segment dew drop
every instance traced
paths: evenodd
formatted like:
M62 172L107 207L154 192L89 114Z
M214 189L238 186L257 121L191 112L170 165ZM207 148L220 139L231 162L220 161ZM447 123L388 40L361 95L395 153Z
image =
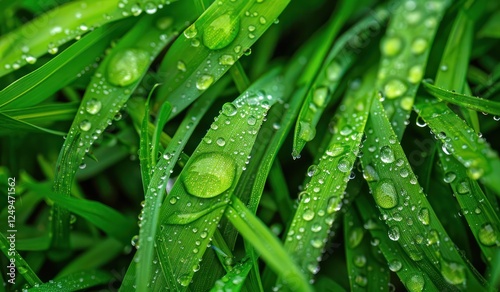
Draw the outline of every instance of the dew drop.
M188 27L183 33L186 38L190 39L196 37L198 32L196 28L196 26L194 23Z
M332 196L328 201L326 212L329 214L332 214L340 210L342 206L342 197L338 196Z
M32 64L36 63L37 59L36 57L32 56L27 56L26 55L25 60L28 64Z
M456 174L454 172L450 171L448 172L446 172L443 179L445 183L450 183L454 181L456 177Z
M497 244L497 233L492 224L488 223L482 225L480 231L479 229L478 236L479 240L483 245L488 246L492 246Z
M339 79L341 76L342 72L342 68L340 64L338 62L334 61L333 62L329 64L326 70L326 76L328 80L333 82L339 80Z
M345 158L341 158L343 159L340 159L337 166L338 170L344 173L346 173L350 171L350 165L349 161Z
M418 292L423 291L425 284L425 280L423 276L419 274L416 274L412 276L406 281L406 288L411 292Z
M313 101L315 105L319 107L323 107L325 104L326 99L328 95L328 88L326 87L320 87L316 89L315 90L313 96Z
M305 141L309 141L313 140L316 134L316 129L308 122L304 121L300 121L299 124L299 129L298 133L299 137Z
M363 239L364 235L364 231L363 228L359 227L354 227L356 228L351 229L348 238L348 242L349 246L351 249L355 248L360 244Z
M393 151L390 147L391 146L383 146L380 150L380 158L382 162L387 163L393 163L395 160L394 152Z
M226 154L217 152L212 152L210 153L204 153L199 155L193 159L182 173L182 180L187 190L191 195L202 198L211 198L219 195L231 187L236 173L236 166L234 160Z
M398 199L396 190L394 184L389 179L381 180L374 190L374 197L376 202L381 208L388 209L394 208L398 203Z
M126 86L132 84L140 78L149 65L149 52L139 49L133 49L129 48L118 52L112 57L107 66L107 78L110 83L117 86Z
M398 79L392 79L385 84L384 89L385 96L390 99L393 99L401 96L406 92L408 88L406 84L400 80Z
M428 45L428 43L426 39L422 38L416 38L412 43L411 48L411 52L417 55L422 54L427 49Z
M443 260L441 262L441 273L444 279L449 283L454 285L458 285L464 283L466 279L466 272L464 267L460 264L454 262L450 262Z
M257 120L254 116L250 115L247 120L248 125L251 125L252 126L256 124Z
M459 183L457 187L457 191L460 195L464 195L470 193L470 185L467 179L464 179Z
M364 179L368 182L378 181L379 180L379 176L377 172L373 166L369 164L364 168L363 175Z
M101 110L102 104L100 101L94 98L93 98L88 101L87 100L86 106L85 108L88 113L94 115L98 113Z
M391 261L388 264L389 269L393 272L397 272L402 268L402 264L400 260L395 259Z
M400 232L398 227L396 226L392 226L388 231L388 236L391 240L396 241L398 241L400 236Z
M222 113L227 116L229 117L233 116L237 114L237 110L236 106L232 103L228 103L230 102L226 103L225 103L222 108Z
M325 154L331 157L335 157L339 156L344 153L344 148L342 145L338 144L333 144L326 150Z
M183 275L181 276L177 279L177 280L180 285L186 287L190 284L191 280L191 279L189 275Z
M145 12L148 14L152 14L156 13L157 9L157 7L154 3L150 2L149 2L145 4Z
M201 75L196 81L196 88L199 90L205 90L209 88L212 84L214 82L214 78L210 75Z
M217 139L216 142L218 145L222 147L225 146L226 143L224 138L221 137Z
M310 221L314 218L315 214L313 210L309 209L307 209L307 211L306 209L302 215L302 218L306 221Z
M219 59L219 64L221 65L225 65L230 66L234 64L235 63L235 59L232 55L228 54L223 54Z
M89 131L91 128L91 122L87 120L83 120L80 124L79 126L82 131Z
M423 73L423 69L421 65L414 65L416 66L412 66L409 70L409 73L407 79L410 82L414 84L415 84L421 81L423 77L424 71Z
M231 14L223 14L215 19L208 25L206 27L203 32L203 41L204 45L210 49L215 50L221 49L229 45L237 36L240 24L239 18Z
M178 61L177 64L177 69L182 72L186 72L187 68L185 63L182 61Z
M417 216L420 222L424 225L429 225L430 221L430 219L429 210L426 208L421 208Z
M400 53L402 49L403 45L403 42L401 38L397 37L388 37L383 40L381 47L382 53L387 56L394 56Z

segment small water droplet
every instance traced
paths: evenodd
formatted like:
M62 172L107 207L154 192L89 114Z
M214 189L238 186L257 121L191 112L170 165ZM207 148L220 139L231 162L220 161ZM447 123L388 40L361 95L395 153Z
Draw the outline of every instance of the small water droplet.
M196 37L196 36L198 32L196 28L196 26L194 23L188 27L183 33L186 38L190 39Z
M299 124L299 129L298 133L299 137L305 141L309 141L313 140L316 134L316 129L308 122L304 121L300 121Z
M87 120L83 120L80 124L80 126L79 126L82 131L89 131L91 128L91 122Z
M460 264L453 262L449 262L445 260L441 260L441 273L444 279L449 283L454 285L458 285L464 283L466 279L466 271L464 267Z
M498 240L497 237L497 232L493 226L492 224L488 223L482 225L480 231L479 229L478 236L479 240L483 245L490 246L496 245Z
M190 284L191 280L191 277L188 275L183 275L181 276L177 279L177 280L180 285L186 287Z
M470 185L467 179L464 179L458 184L457 189L458 194L463 195L470 193Z
M392 226L388 231L388 236L391 240L396 241L398 241L400 236L400 232L398 227L396 226Z
M350 162L345 158L341 158L343 159L340 159L337 166L338 170L344 173L346 173L350 171Z
M221 137L217 139L216 143L220 146L222 147L225 146L226 143L224 138Z
M231 103L227 102L229 103L225 103L222 108L222 114L223 114L229 117L233 116L237 114L237 109L235 105Z
M425 225L429 225L430 221L430 219L429 210L426 208L421 208L417 216L420 222Z
M390 147L391 146L383 146L380 150L380 158L382 162L387 163L393 163L395 160L394 152L393 151Z
M154 3L150 2L147 2L145 5L145 12L148 14L152 14L156 13L157 9L157 7Z
M394 208L398 203L398 196L394 184L389 179L385 179L380 181L376 187L374 191L374 197L376 202L381 208L388 209Z
M240 24L239 18L231 14L223 14L215 19L208 25L205 28L203 32L203 41L204 45L210 49L215 50L221 49L229 45L237 36Z
M248 125L251 125L252 126L256 124L257 120L254 116L250 115L247 120Z
M332 196L328 201L327 208L326 210L328 214L332 214L340 210L342 206L342 197L340 196Z
M393 272L397 272L402 268L402 264L400 260L394 259L395 260L391 260L388 264L389 269Z
M311 221L314 218L315 214L313 210L309 209L307 209L307 211L306 209L302 215L302 218L307 221Z
M383 54L387 56L394 56L400 53L402 49L403 45L403 40L399 37L393 36L395 37L391 37L385 38L382 42L381 49Z
M406 281L406 288L411 292L419 292L423 291L425 284L425 280L423 276L419 274L416 274L412 276Z
M448 172L446 172L443 179L445 183L450 183L454 181L456 177L456 174L454 172L450 171Z
M314 90L313 99L314 104L319 107L323 107L325 104L326 99L328 95L328 88L326 87L320 87Z
M98 100L94 98L93 98L88 101L87 100L86 106L85 108L88 113L94 115L98 113L101 109L102 107L102 103Z
M424 53L428 46L428 43L426 39L422 38L416 38L412 43L411 48L411 52L417 55Z
M197 79L196 84L196 88L199 90L205 90L209 88L212 84L214 82L214 78L210 75L202 75Z
M364 236L364 232L363 228L359 227L354 227L356 228L351 229L348 236L348 243L350 248L353 249L357 247L361 242L362 241Z
M225 65L230 66L234 64L235 63L235 59L232 55L228 54L223 54L219 59L219 64L221 65Z
M409 73L407 79L410 82L414 84L415 84L421 81L423 77L424 72L422 66L420 65L414 65L416 66L412 66L409 70Z
M178 61L177 64L177 69L182 72L186 72L187 68L185 63L182 61Z
M326 70L326 75L328 80L333 82L338 80L341 76L342 72L342 68L340 64L338 62L334 61L333 62L329 64Z
M406 92L408 88L406 84L402 81L398 79L392 79L386 83L384 87L384 92L386 97L390 99L393 99L401 96L406 93Z

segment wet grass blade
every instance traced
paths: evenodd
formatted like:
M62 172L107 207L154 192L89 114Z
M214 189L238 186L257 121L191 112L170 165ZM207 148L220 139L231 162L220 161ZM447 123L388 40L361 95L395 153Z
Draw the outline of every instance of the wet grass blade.
M65 135L65 133L60 131L53 130L43 127L21 120L0 112L0 124L2 125L0 128L0 135L10 135L25 132L35 132L44 133L61 136Z
M171 17L159 14L152 16L144 17L126 34L101 63L87 88L79 109L79 113L75 118L61 151L58 161L54 189L57 194L69 195L74 176L82 159L93 143L109 125L121 108L125 103L139 83L157 54L174 36ZM68 212L55 205L53 217L53 239L52 243L55 248L67 249L68 243ZM182 15L176 21L183 22ZM168 25L156 25L159 21Z
M16 249L10 251L10 238L8 238L2 233L0 233L0 249L5 256L9 258L15 258L15 271L24 271L24 273L20 273L23 277L28 283L28 284L32 286L42 284L42 282L37 275L18 252ZM15 254L12 256L12 252Z
M31 288L28 290L37 292L52 291L59 291L63 287L71 287L71 291L75 291L92 287L108 283L112 279L112 275L110 273L97 270L92 271L83 271L74 273L48 282Z
M217 292L230 291L239 292L242 288L245 280L252 267L252 262L248 260L244 260L236 265L222 278L216 282L214 286L210 291L213 292Z
M281 279L287 289L294 291L313 291L309 285L304 275L299 269L285 250L280 242L270 231L251 211L246 208L245 204L235 197L232 197L231 202L226 211L226 216L239 231L245 239L249 241L257 251L261 254L264 259L275 271Z
M500 168L500 160L497 153L491 149L487 142L482 138L459 117L444 104L435 100L421 99L415 105L415 109L420 116L443 143L443 151L451 154L467 168L467 173L469 177L475 180L479 179L498 194L500 194L500 182L496 177Z
M56 54L60 46L106 23L114 21L129 16L140 14L145 7L145 3L125 3L118 0L104 1L106 2L82 1L73 1L60 6L38 17L15 30L5 35L0 38L0 52L4 53L0 59L0 77L25 65L36 62L37 58L47 53ZM155 12L157 8L152 2L148 2L148 5L153 4Z
M315 136L317 123L326 108L333 100L334 93L342 80L342 78L347 71L353 64L359 54L358 48L351 46L354 39L364 44L369 43L371 38L375 36L389 16L389 12L382 7L359 22L342 35L334 44L327 56L318 69L318 73L307 94L305 102L303 104L296 123L294 135L293 155L297 157L307 142L312 140ZM339 18L339 20L332 22L332 30L331 34L335 35L336 31L343 23L343 19ZM353 3L349 4L344 4L345 9L350 10L354 7L347 7ZM339 14L343 15L345 12L340 9Z
M348 91L339 111L336 113L334 134L320 160L318 165L313 165L309 168L308 175L312 177L303 192L299 194L299 204L290 225L285 241L285 247L304 272L308 273L308 277L312 278L319 269L318 262L328 238L331 226L338 215L341 208L345 190L349 179L354 162L356 160L373 96L373 87L375 82L376 72L372 68L366 75L359 87L354 87ZM302 234L301 230L311 230L312 232Z
M274 1L229 1L220 6L216 1L190 26L182 33L169 50L159 70L165 83L159 89L156 109L166 99L171 103L173 108L171 118L174 117L197 98L223 75L257 41L284 9L290 1L286 0L278 0ZM245 15L250 11L259 17Z
M162 206L160 223L163 227L159 233L157 239L160 261L172 266L175 283L169 283L172 289L185 290L190 283L200 259L206 251L207 245L212 237L246 164L250 151L267 111L280 97L281 90L277 78L278 70L274 70L252 85L249 89L233 102L224 104L220 114L215 120L210 129L196 149L177 180L167 198L168 203ZM170 241L182 242L178 245L171 245ZM249 146L242 149L240 145ZM183 265L173 264L179 262ZM184 251L189 251L189 256ZM265 93L258 91L263 89Z
M425 72L427 61L435 35L442 17L450 1L444 0L430 2L423 0L401 3L394 12L381 45L382 58L378 77L377 86L383 93L385 98L384 105L387 115L399 140L401 139L407 124L417 90Z
M421 83L425 86L424 87L430 94L439 99L459 106L486 113L495 115L500 117L500 103L498 102L480 98L464 94L459 93L441 88L430 83L425 81Z
M367 139L364 144L364 154L361 159L365 178L368 182L375 201L389 229L388 236L392 241L397 241L404 250L413 260L426 265L431 265L437 270L450 286L451 289L483 289L486 284L482 278L461 254L450 239L436 214L423 193L392 128L379 101L374 99L367 125ZM404 221L393 220L398 217L408 218ZM416 234L421 235L421 240L415 238ZM411 219L412 224L406 224Z

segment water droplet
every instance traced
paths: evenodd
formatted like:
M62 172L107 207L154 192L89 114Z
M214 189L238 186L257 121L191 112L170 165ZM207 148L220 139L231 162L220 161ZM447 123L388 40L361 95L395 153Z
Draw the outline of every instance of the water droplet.
M88 101L87 100L86 106L85 108L88 113L93 115L97 114L100 110L102 106L102 103L98 100L94 98L93 98Z
M399 260L395 259L391 261L388 264L389 269L393 272L397 272L402 268L402 264Z
M222 113L227 116L230 117L236 115L237 111L237 109L235 105L231 103L227 102L229 103L225 103L222 108Z
M417 216L420 222L425 225L429 225L430 221L430 219L429 210L426 208L421 208Z
M410 82L414 84L415 84L421 81L423 77L424 72L422 66L420 65L414 65L416 66L412 66L409 70L409 73L407 79Z
M204 153L197 156L191 160L187 167L182 173L182 180L188 192L192 195L202 198L211 198L219 195L231 187L236 173L236 166L234 160L226 154L217 152L213 152L209 153Z
M196 26L194 23L188 27L183 33L186 38L190 39L196 37L196 36L198 32L196 28Z
M311 221L314 218L315 214L313 210L309 209L307 209L307 211L306 209L302 215L302 218L307 221Z
M216 143L220 146L223 147L221 146L225 146L226 143L224 138L221 137L217 139Z
M442 65L440 68L441 71L446 72L448 70L448 66L446 65Z
M83 120L80 124L80 126L79 126L82 131L89 131L91 128L91 122L87 120Z
M176 205L177 199L177 198L173 196L169 199L170 204L174 205L175 203Z
M342 197L340 196L332 196L328 201L327 208L326 210L328 214L332 214L340 210L342 206Z
M484 245L488 246L492 246L497 244L497 233L494 227L490 223L486 223L481 226L481 228L478 233L478 237L480 242Z
M110 83L117 86L126 86L131 84L138 80L142 75L149 65L149 59L150 57L148 52L140 49L134 49L130 48L128 49L119 51L112 57L107 66L107 78Z
M388 231L388 236L391 240L396 241L398 241L400 236L400 232L398 227L396 226L392 226Z
M446 172L443 179L445 183L450 183L454 181L456 177L456 174L454 172L450 171L448 172Z
M139 237L138 235L134 235L131 240L131 245L137 248L139 248L139 244L138 246L139 241Z
M265 17L261 16L259 19L259 23L264 25L265 23L266 25L267 21Z
M338 144L333 144L326 150L325 154L331 157L335 157L339 156L344 153L344 148L342 145Z
M157 7L154 3L150 2L147 2L145 5L145 12L148 14L152 14L156 13L157 9Z
M348 243L350 248L353 249L357 247L361 242L364 236L364 232L363 228L359 227L354 227L356 228L351 229L348 237Z
M398 203L398 196L394 184L389 179L384 179L377 185L374 191L374 197L376 202L381 208L388 209L394 208Z
M204 45L210 49L215 50L221 49L229 45L236 37L238 33L239 27L239 18L231 14L224 14L213 20L204 30L203 33L203 41Z
M138 4L133 4L135 5L132 5L130 9L132 9L129 11L133 14L131 15L137 16L141 14L142 13L142 9L141 8Z
M378 181L379 180L379 176L377 172L373 166L369 164L364 168L363 175L364 179L368 182Z
M388 37L383 40L381 47L382 53L387 56L394 56L398 54L399 54L402 49L403 45L403 42L401 38L397 37Z
M209 88L212 84L214 82L214 78L210 75L202 75L197 79L196 84L196 86L198 90L205 90Z
M382 162L387 163L393 163L395 160L394 152L393 151L390 147L391 146L383 146L380 150L380 158Z
M32 56L27 56L26 55L25 60L28 64L32 64L36 63L37 59L36 57Z
M358 286L363 287L365 287L367 285L368 281L366 277L362 275L357 275L355 278L355 282Z
M180 285L185 287L189 285L191 281L191 277L188 275L183 275L181 276L177 279L177 280Z
M248 125L251 125L252 126L256 124L257 120L254 116L250 115L247 120Z
M363 268L366 264L367 260L365 256L363 255L357 255L354 259L353 261L354 265L360 268Z
M398 97L406 93L407 89L408 89L406 84L402 81L398 79L392 79L385 84L384 89L385 96L390 99L393 99Z
M350 162L345 158L341 158L343 159L340 159L337 166L338 170L344 173L346 173L350 171Z
M299 137L305 141L309 141L313 140L316 134L316 129L308 122L304 121L300 121L299 124L299 129L298 134L299 132Z
M352 126L348 125L346 125L342 127L339 133L343 136L347 136L351 134L353 131L353 130Z
M464 267L460 264L454 262L450 262L443 260L441 262L441 273L444 279L449 283L454 285L458 285L464 283L466 279L466 271Z
M416 38L412 43L411 48L411 52L417 55L422 54L427 49L428 45L428 43L426 39L422 38Z
M235 59L232 55L228 54L223 54L219 59L219 64L222 65L226 65L230 66L234 64L235 63Z
M182 72L186 72L187 68L185 63L182 61L178 61L177 64L177 69Z
M315 90L313 96L313 101L315 105L319 107L323 107L325 104L326 99L328 95L328 88L326 87L320 87L316 89Z
M457 192L462 195L468 194L470 191L470 185L467 179L463 179L458 185L457 188Z
M342 72L342 68L340 64L338 62L334 61L333 62L329 64L326 70L326 76L328 80L333 82L338 80L341 76Z
M423 276L419 274L416 274L412 276L406 281L406 288L411 292L419 292L423 291L425 284L425 280Z

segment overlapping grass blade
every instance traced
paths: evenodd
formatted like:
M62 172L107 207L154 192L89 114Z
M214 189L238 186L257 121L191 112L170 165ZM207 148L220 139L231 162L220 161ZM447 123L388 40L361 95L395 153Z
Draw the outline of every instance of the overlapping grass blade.
M69 120L73 117L77 110L78 106L78 102L71 102L67 103L53 103L49 104L23 108L22 109L2 110L1 113L6 114L16 119L22 120L24 121L41 125L48 124L52 123L52 122Z
M246 259L236 265L222 278L216 282L214 286L210 291L213 292L231 291L238 292L242 289L245 280L252 267L252 262Z
M15 270L24 272L20 273L23 277L28 283L28 284L32 286L41 284L42 282L20 254L18 252L16 249L10 250L10 242L11 240L6 237L3 233L0 233L0 249L6 257L15 259ZM12 257L12 253L15 255ZM9 272L10 274L10 267Z
M500 117L500 103L493 101L460 93L453 91L443 89L428 82L424 81L422 83L427 91L432 95L437 98L451 103L456 105L485 113L492 114Z
M389 12L384 8L380 8L360 21L346 32L337 40L324 60L320 60L318 72L308 91L305 101L298 116L294 134L293 155L297 157L307 142L312 140L315 136L317 123L326 108L332 101L333 96L343 77L346 72L352 65L359 55L359 48L355 47L351 44L354 39L359 42L364 44L369 43L371 38L375 36L389 16ZM328 39L333 39L345 19L334 14L333 19L329 27L328 35ZM349 4L342 2L342 7L337 14L342 15L348 15L353 8L354 2L349 1Z
M55 192L62 195L69 195L73 178L82 159L93 143L107 127L128 99L141 80L154 58L161 50L174 36L172 19L164 14L157 13L153 16L143 17L120 41L110 52L100 65L88 86L79 109L79 113L75 118L59 156L54 186ZM53 239L52 243L55 248L65 249L68 245L68 212L55 205L53 213ZM181 23L185 22L184 15L179 14L175 20Z
M318 165L311 166L308 171L311 178L305 189L299 196L300 201L289 229L285 241L285 247L304 272L307 272L310 278L319 270L318 263L325 245L328 239L330 229L340 210L353 165L356 160L373 96L373 89L376 73L372 68L365 76L360 85L353 86L348 92L336 116L336 124L333 135L325 152L321 158ZM309 230L312 232L303 233L299 230Z
M415 105L415 109L420 116L443 143L443 151L451 154L467 168L467 173L472 179L477 180L479 179L498 194L500 194L500 182L496 177L500 168L500 160L497 153L491 149L487 142L477 134L459 117L444 104L435 100L421 99Z
M156 108L167 99L173 106L171 119L184 109L224 74L260 37L280 14L290 1L286 0L277 0L275 1L226 1L223 6L215 2L190 26L179 37L169 50L159 70L164 82L158 93L158 101Z
M237 99L233 102L224 104L220 114L215 120L210 129L185 166L167 198L168 203L162 206L160 223L163 227L157 238L157 243L160 261L165 262L162 266L171 265L173 270L176 281L168 285L175 285L171 289L185 290L190 283L194 273L198 268L199 260L203 255L232 194L249 158L251 148L268 109L280 98L281 86L276 86L278 70L273 70L253 85ZM181 242L173 246L171 242ZM243 149L240 145L247 145Z
M0 112L0 123L2 126L0 129L0 135L9 135L21 133L26 132L34 132L45 133L62 136L66 133L63 132L49 129L21 120Z
M379 100L374 100L367 125L367 139L364 144L366 148L361 159L365 178L368 182L375 201L389 229L388 235L391 240L397 241L405 251L413 260L426 265L430 265L441 273L441 278L445 279L451 289L484 289L485 282L461 254L450 239L420 187L394 132ZM406 218L405 222L393 219L399 217ZM406 224L410 219L413 224ZM438 280L433 280L436 285Z
M118 22L120 23L106 25L93 31L69 47L57 56L36 70L24 76L0 91L0 108L5 109L30 107L44 101L57 91L76 78L78 74L87 66L92 63L101 55L108 46L111 38L121 35L129 26L129 24Z
M159 3L148 2L140 0L139 3L127 2L116 0L110 0L105 2L89 1L71 1L41 15L28 23L5 35L0 38L0 51L6 53L0 60L0 77L27 64L34 63L39 56L48 53L55 54L60 46L106 23L114 21L128 16L139 15L143 10L155 12L160 4L164 4L165 1L154 1ZM67 16L72 14L72 18Z
M388 291L389 273L386 263L375 257L378 248L371 243L368 236L365 236L366 230L365 231L360 217L355 209L349 209L344 216L344 237L347 244L345 245L347 266L349 273L349 278L351 291Z
M428 56L440 21L450 1L442 0L430 2L424 0L403 2L394 11L385 36L381 43L382 60L377 83L377 87L384 93L384 106L399 141L405 130L416 92L424 75Z
M226 210L226 216L231 222L262 256L269 266L277 273L281 280L285 285L286 289L293 291L313 291L309 285L304 274L302 273L285 250L280 242L260 220L237 198L233 196L231 199L231 203Z
M110 273L97 270L91 271L84 271L78 272L71 274L65 276L48 282L43 284L36 285L28 290L31 291L40 292L49 291L60 291L61 287L65 287L69 291L76 291L88 288L107 283L112 277Z

